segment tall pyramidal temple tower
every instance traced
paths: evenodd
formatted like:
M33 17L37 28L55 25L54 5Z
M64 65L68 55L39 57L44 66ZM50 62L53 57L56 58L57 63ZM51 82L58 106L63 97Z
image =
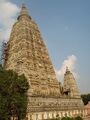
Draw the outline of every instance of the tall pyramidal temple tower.
M56 117L57 113L58 114L62 117L63 116L67 113L68 116L70 116L83 113L83 103L81 99L79 91L76 89L78 89L74 79L71 73L67 70L65 74L65 81L63 89L60 82L59 83L57 79L56 78L55 72L49 56L48 53L47 49L44 43L37 25L32 19L29 15L26 9L25 5L23 5L20 14L17 19L17 21L13 26L10 37L9 41L7 43L7 48L5 58L4 67L7 69L12 69L18 73L19 74L20 74L24 73L28 80L30 87L29 91L28 92L28 98L27 119L30 120L42 120L51 118ZM70 84L69 88L71 87L73 88L68 91L68 84Z
M45 45L43 41L39 30L35 22L32 20L27 11L25 5L23 5L19 16L17 21L14 25L12 31L9 42L8 43L8 50L7 55L8 53L5 63L5 68L12 69L19 73L20 74L24 73L25 75L28 79L30 86L29 96L30 95L36 96L34 95L41 96L60 96L60 87L58 82L56 79L55 73L53 67L53 66L49 57L48 52Z

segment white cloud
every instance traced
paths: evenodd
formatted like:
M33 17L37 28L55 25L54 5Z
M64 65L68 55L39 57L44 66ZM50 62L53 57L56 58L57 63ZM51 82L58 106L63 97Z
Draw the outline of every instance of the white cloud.
M0 41L7 40L8 40L12 26L15 21L15 17L19 11L19 9L16 4L9 2L9 0L0 0Z
M77 74L75 71L76 63L77 57L74 55L70 55L72 56L69 56L64 60L60 69L59 70L55 70L57 78L57 79L62 81L64 74L66 70L66 66L67 67L71 70L69 71L72 71L75 77L77 78L78 75Z

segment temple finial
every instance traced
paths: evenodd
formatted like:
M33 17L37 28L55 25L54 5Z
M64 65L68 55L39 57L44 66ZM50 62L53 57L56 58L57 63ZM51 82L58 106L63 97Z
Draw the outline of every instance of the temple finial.
M68 67L67 65L66 67L66 73L70 72L69 68Z
M31 17L30 17L26 8L26 6L24 2L22 5L22 10L21 8L20 14L18 18L19 19L25 17L25 16L31 19Z
M25 3L22 3L22 8L26 8L26 7Z
M69 71L69 69L67 65L66 67L66 71Z

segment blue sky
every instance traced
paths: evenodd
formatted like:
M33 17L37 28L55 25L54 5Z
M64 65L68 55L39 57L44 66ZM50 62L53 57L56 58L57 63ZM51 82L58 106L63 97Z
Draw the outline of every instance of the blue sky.
M22 5L22 1L24 1L25 2L30 15L34 21L38 24L40 30L45 43L47 47L54 67L61 77L62 77L61 70L63 71L64 67L65 61L68 61L65 63L69 64L70 69L74 72L77 78L78 85L80 88L81 93L90 93L90 62L89 64L90 56L90 52L89 54L90 48L90 23L90 0L5 0L6 2L8 1L15 5L19 8L15 14L14 18L17 14Z

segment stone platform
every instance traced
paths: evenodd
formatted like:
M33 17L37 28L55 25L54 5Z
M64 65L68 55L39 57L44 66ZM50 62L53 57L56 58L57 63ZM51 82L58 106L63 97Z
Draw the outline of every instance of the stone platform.
M36 97L29 97L28 112L27 117L28 115L29 120L40 120L52 118L56 118L57 113L60 117L66 116L65 115L66 113L68 117L69 116L80 115L84 113L84 110L82 104L83 104L81 99L79 98L62 98L64 97L56 98L52 98Z

